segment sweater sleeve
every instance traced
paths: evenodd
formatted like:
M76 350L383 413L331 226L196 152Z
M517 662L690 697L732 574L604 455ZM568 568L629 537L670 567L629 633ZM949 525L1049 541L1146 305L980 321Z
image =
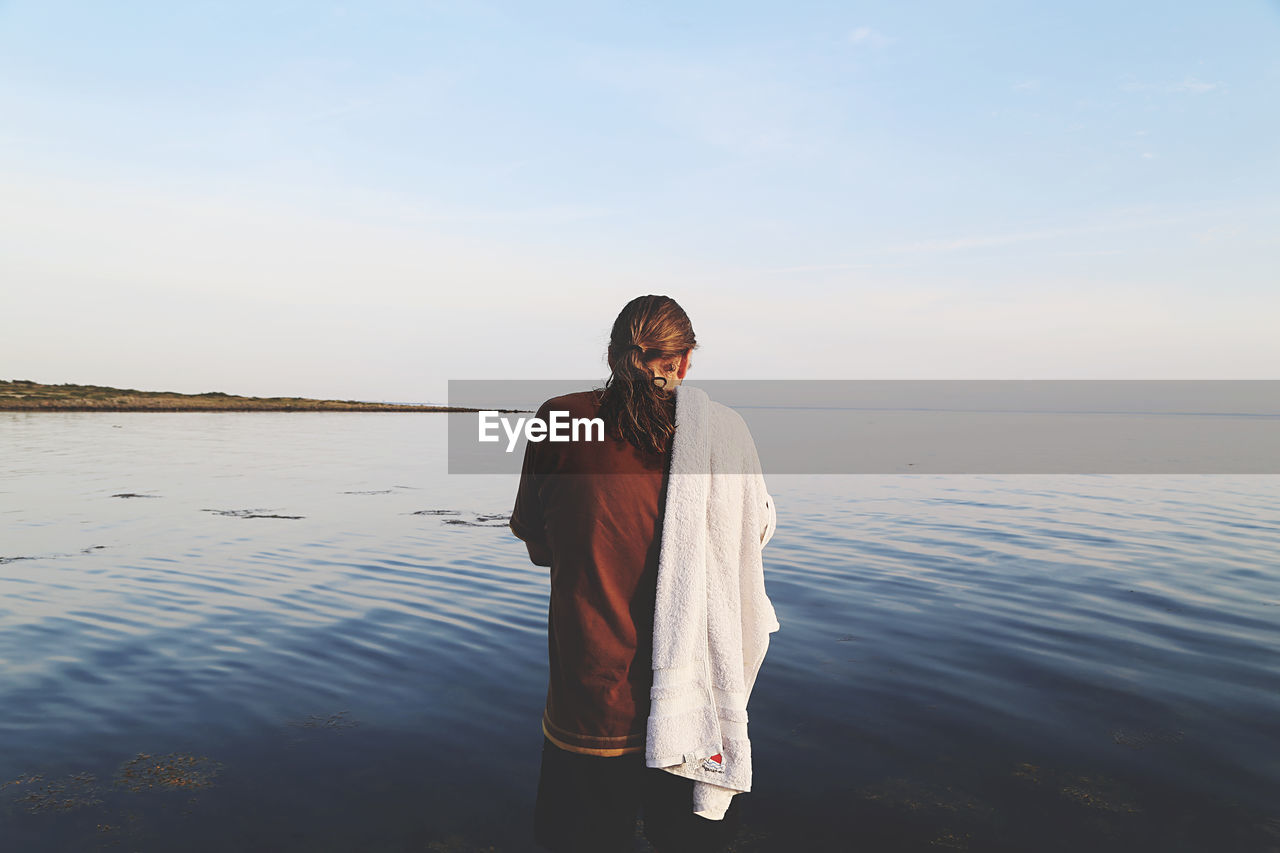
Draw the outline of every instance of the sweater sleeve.
M509 526L513 534L525 542L531 562L539 566L550 567L553 562L545 531L545 517L540 494L541 481L545 466L542 456L544 442L527 442L515 503L510 517ZM537 416L545 419L548 407L545 402L540 408Z

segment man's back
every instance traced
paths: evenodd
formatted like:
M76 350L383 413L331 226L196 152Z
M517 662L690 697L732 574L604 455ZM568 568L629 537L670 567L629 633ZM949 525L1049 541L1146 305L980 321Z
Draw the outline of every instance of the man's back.
M603 441L531 442L527 445L522 478L511 520L512 531L527 543L534 562L552 569L548 632L550 676L543 726L547 738L566 750L594 755L612 756L644 752L652 671L653 620L668 454L641 451L606 428ZM568 412L570 418L600 418L600 391L589 391L554 398L541 406L537 417L548 420L551 412Z

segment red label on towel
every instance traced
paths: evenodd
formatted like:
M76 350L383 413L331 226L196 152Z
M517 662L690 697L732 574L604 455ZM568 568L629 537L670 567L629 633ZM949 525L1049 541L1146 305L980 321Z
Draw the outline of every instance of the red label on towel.
M718 772L724 772L722 755L718 753L704 760L703 766L705 769Z

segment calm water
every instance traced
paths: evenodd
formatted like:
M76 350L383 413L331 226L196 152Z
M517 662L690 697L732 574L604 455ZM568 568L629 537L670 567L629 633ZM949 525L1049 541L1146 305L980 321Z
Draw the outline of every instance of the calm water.
M539 720L545 694L547 578L504 526L516 485L510 476L445 475L444 419L420 414L42 414L0 414L0 784L0 849L24 850L527 851L541 740ZM738 850L1277 850L1280 836L1280 477L817 476L772 478L780 529L766 552L767 585L781 621L750 703L756 780Z

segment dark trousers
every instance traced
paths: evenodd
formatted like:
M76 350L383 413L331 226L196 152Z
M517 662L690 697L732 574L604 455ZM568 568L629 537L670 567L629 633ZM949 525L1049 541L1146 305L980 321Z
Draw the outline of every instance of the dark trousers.
M734 796L723 820L712 820L693 814L692 799L693 781L657 768L646 768L643 753L603 758L560 749L544 736L541 766L535 811L535 840L551 853L629 853L634 849L637 812L643 815L644 835L658 853L680 853L687 850L702 853L723 853L736 834L741 822L741 793Z

